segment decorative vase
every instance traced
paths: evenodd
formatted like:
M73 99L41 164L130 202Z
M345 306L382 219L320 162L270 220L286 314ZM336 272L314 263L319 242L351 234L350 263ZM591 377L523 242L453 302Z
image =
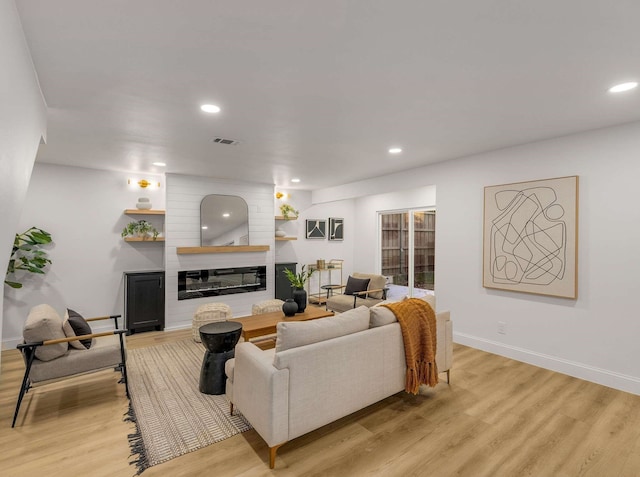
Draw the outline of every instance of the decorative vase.
M283 310L285 316L290 317L294 316L298 310L298 305L292 298L288 298L282 306L282 310Z
M297 313L303 313L307 305L307 294L306 290L296 288L293 292L293 299L297 304L298 308Z
M138 198L138 203L137 201L136 207L141 210L147 210L152 208L152 204L150 202L149 198L141 197L142 198Z
M284 237L286 236L286 232L278 228L277 230L276 228L275 235L277 237Z

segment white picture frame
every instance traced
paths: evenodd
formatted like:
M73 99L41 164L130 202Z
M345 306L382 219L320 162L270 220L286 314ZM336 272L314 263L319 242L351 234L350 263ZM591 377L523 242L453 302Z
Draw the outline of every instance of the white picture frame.
M329 220L328 241L344 241L344 218L338 218L330 217Z
M306 219L306 239L317 239L322 240L326 238L326 220L322 219Z

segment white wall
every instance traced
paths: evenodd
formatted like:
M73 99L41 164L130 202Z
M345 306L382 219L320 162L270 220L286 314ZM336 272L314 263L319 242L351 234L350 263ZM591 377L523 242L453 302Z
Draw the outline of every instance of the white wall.
M356 240L358 244L354 253L354 270L371 273L380 272L379 253L380 241L377 228L379 212L403 209L430 208L436 206L436 187L431 185L410 189L406 189L391 193L375 194L355 199L356 209L355 216L359 218L356 223L358 232Z
M27 190L37 150L41 137L46 137L46 108L25 40L18 14L13 0L0 0L0 80L0 169L0 220L2 224L0 228L0 270L3 276L7 266L23 203ZM3 296L0 296L0 340L4 336L2 331L4 327ZM8 315L7 320L14 320L14 316Z
M437 189L436 266L436 292L439 308L452 310L455 341L634 393L640 394L640 349L637 344L640 333L636 296L640 286L640 275L637 271L640 260L640 210L637 193L637 180L640 175L640 122L627 125L554 139L446 162L355 184L314 192L314 202L397 191L433 183ZM483 188L489 185L574 175L580 176L579 219L579 298L571 300L484 289L482 285L482 244ZM371 218L377 205L359 198L356 217L356 228L370 234ZM356 262L359 269L375 265L374 253L357 252ZM497 334L497 321L507 322L507 335ZM367 237L356 236L356 242L363 243Z
M327 262L331 259L340 259L344 260L343 280L346 284L346 278L354 269L354 252L356 232L355 225L355 201L351 199L335 201L318 204L311 204L311 193L306 191L294 191L288 202L301 213L296 221L278 221L276 225L280 227L290 236L295 236L297 241L282 241L276 242L276 263L287 262L298 262L298 272L302 265L315 264L318 259L323 259ZM306 239L306 219L321 219L326 221L328 232L329 217L344 218L344 241L330 241L326 238L322 240L318 239ZM313 275L311 279L311 290L317 292L317 276ZM283 201L277 200L275 205L276 213L280 215L279 206ZM338 278L340 274L335 274L332 278Z
M143 176L161 184L161 189L141 189L135 185L129 187L127 180L131 174L119 173L36 163L17 229L21 232L34 225L52 233L53 244L47 247L52 262L45 275L25 274L23 288L14 290L5 287L4 313L7 318L3 327L3 347L14 347L22 335L22 327L30 308L41 303L48 303L62 314L67 306L87 317L123 313L124 304L123 289L123 271L160 270L164 267L164 248L162 242L126 243L119 234L128 222L145 218L162 231L163 218L148 216L125 216L124 209L134 209L138 197L149 197L154 209L165 209L163 177L148 175ZM104 328L107 324L95 324L94 329Z
M309 192L295 192L296 206L301 212L300 219L284 224L299 240L288 242L274 242L274 187L269 184L237 183L217 179L175 175L160 176L144 175L153 182L160 181L161 188L143 190L134 185L139 178L128 174L36 163L17 230L22 231L34 225L52 233L54 242L48 249L52 264L44 276L28 275L24 277L25 287L19 290L5 289L5 314L13 318L4 325L3 348L14 347L20 339L23 323L31 307L40 303L49 303L61 313L68 306L87 316L124 313L123 271L164 270L166 253L166 328L171 329L190 327L193 313L199 304L211 301L221 301L231 305L235 317L249 315L252 303L273 297L275 292L273 276L276 254L279 261L294 261L300 264L313 263L319 258L345 258L345 265L352 263L354 227L353 204L351 200L311 206ZM250 241L251 245L270 245L270 252L196 255L176 255L176 246L198 246L200 233L199 211L201 198L208 193L232 194L242 196L249 203ZM263 264L267 265L268 287L267 291L181 301L177 301L177 271L182 270ZM305 239L305 218L324 218L344 216L346 225L344 242L333 242ZM165 229L166 242L127 243L122 240L120 232L128 222L142 218L151 221L159 230ZM134 208L138 197L149 197L155 209L167 209L166 217L123 215L124 209ZM131 176L133 185L126 185Z

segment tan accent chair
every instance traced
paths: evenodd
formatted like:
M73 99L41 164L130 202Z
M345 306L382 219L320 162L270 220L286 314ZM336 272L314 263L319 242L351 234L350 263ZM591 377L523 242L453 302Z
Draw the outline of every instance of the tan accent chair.
M194 315L192 325L192 336L195 342L201 342L199 331L200 327L204 326L205 324L222 321L226 321L232 318L232 312L230 307L223 303L208 303L199 306Z
M329 289L326 304L327 309L338 313L362 306L371 307L385 300L387 291L386 284L386 277L376 274L354 273L350 276L360 279L370 279L367 291L357 292L353 295L337 294L331 294Z
M26 367L12 423L14 428L24 395L34 384L41 384L62 378L99 371L111 368L121 372L122 378L120 382L125 384L126 395L129 397L127 378L124 336L128 330L118 328L118 318L122 315L113 315L86 319L87 322L109 319L114 319L115 330L68 337L64 333L62 319L52 307L45 303L32 308L27 318L23 333L25 342L17 346L24 359ZM77 349L69 345L73 342L79 342L83 340L94 340L89 349Z

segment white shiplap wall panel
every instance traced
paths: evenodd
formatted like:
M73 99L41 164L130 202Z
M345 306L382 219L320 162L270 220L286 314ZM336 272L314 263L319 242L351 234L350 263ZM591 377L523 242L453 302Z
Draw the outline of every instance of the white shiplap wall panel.
M209 178L205 178L172 174L167 174L167 203L165 252L166 262L166 329L182 328L190 326L195 310L202 304L212 302L222 302L228 304L232 309L234 316L250 315L252 303L274 297L274 235L275 229L273 199L274 187L270 184L241 183ZM250 245L270 245L270 251L264 252L181 255L176 254L176 247L200 246L200 205L202 198L209 194L238 195L248 203ZM256 265L267 265L267 290L264 291L177 301L177 271L210 268L218 268Z

